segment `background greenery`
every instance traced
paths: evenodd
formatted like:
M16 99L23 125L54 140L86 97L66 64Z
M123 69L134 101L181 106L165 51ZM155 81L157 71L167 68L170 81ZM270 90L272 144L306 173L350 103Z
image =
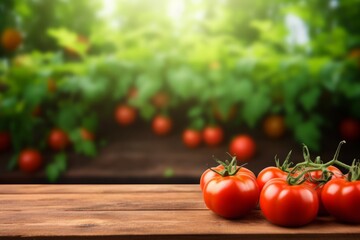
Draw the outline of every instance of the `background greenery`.
M91 156L96 156L96 143L82 140L78 128L84 127L94 132L98 128L100 115L113 119L112 110L117 103L125 102L137 108L142 119L149 120L158 112L167 112L191 103L188 109L188 124L201 129L205 124L217 122L232 127L235 136L240 126L246 126L250 131L259 127L263 117L273 113L284 115L286 126L296 140L306 143L312 149L319 150L328 131L335 131L340 120L345 117L360 118L360 83L359 79L360 55L360 22L356 20L360 14L360 0L303 0L299 1L285 0L168 1L128 0L111 1L91 0L24 0L1 0L0 5L0 31L10 27L18 30L23 36L22 44L15 52L1 48L0 81L0 130L11 132L14 156L9 165L10 170L16 166L16 156L25 147L29 146L44 149L46 136L52 127L62 128L70 135L75 151ZM54 180L65 168L66 156L61 152L49 166L48 175ZM169 103L159 108L152 103L151 99L161 91L170 96ZM219 121L214 118L214 109L226 117L232 109L236 109L235 117L231 119L224 117ZM137 97L128 99L129 89L137 89ZM34 116L34 109L40 108L42 113L40 117ZM296 31L299 24L304 26ZM103 109L101 113L93 109Z

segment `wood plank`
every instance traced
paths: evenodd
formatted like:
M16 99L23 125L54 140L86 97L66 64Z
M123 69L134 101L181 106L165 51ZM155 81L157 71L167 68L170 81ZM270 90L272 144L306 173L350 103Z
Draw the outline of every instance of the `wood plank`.
M61 209L65 211L118 211L151 210L176 210L205 209L200 192L183 192L180 194L176 192L159 192L155 193L143 192L137 193L97 194L88 193L80 194L71 193L69 194L5 194L0 195L0 207L4 211L36 210L40 211L45 208L48 211L55 209Z
M358 234L360 237L360 228L355 225L347 225L337 223L330 218L319 218L313 223L301 228L284 228L273 225L264 220L259 211L254 211L243 219L232 221L225 220L208 211L201 211L196 210L192 211L96 211L89 212L77 211L46 211L42 212L36 211L4 212L0 211L0 236L82 236L131 235L182 235L185 233L191 235L227 234L234 235L262 235L283 234L287 235L306 234Z
M322 217L317 219L309 225L299 228L284 228L273 225L266 221L259 210L255 210L241 220L226 220L207 210L202 200L201 192L198 185L72 185L3 185L0 189L0 238L5 239L23 237L41 239L163 239L216 239L225 237L229 239L253 239L257 238L278 239L334 239L338 238L347 239L360 239L360 229L358 225L350 225L338 223L330 217Z

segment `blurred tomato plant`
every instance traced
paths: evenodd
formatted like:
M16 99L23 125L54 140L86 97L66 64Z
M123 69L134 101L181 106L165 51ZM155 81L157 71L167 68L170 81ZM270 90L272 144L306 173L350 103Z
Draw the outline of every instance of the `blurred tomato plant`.
M9 133L14 156L9 162L9 169L16 167L18 154L25 148L48 149L46 142L52 128L62 129L68 136L74 151L91 157L96 156L98 139L84 137L84 128L93 136L103 118L113 119L116 106L128 106L135 109L142 119L150 121L156 116L188 105L188 126L193 129L200 130L209 125L231 126L234 136L239 133L239 127L245 126L250 129L261 128L263 120L270 116L281 116L281 133L271 134L279 137L286 129L298 142L306 142L309 147L319 151L323 134L338 124L343 116L359 119L360 89L359 75L360 23L348 19L357 19L360 0L338 1L235 1L160 1L155 4L145 0L131 1L110 1L88 0L71 1L64 0L42 1L19 1L5 0L0 3L0 14L6 20L0 22L0 29L5 36L2 41L0 69L0 132ZM65 149L55 155L52 161L47 161L46 171L50 180L55 181L66 168L67 154ZM14 44L9 43L9 28L13 29ZM342 114L334 117L334 112Z

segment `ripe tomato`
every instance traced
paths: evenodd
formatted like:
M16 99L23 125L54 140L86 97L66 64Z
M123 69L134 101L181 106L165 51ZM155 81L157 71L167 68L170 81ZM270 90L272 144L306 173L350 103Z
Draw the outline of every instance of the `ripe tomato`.
M55 93L57 89L57 85L55 80L51 78L49 78L47 82L47 86L48 92L53 93Z
M255 153L256 148L255 143L251 137L247 135L237 135L231 142L229 148L230 154L231 154L237 157L237 159L241 160L242 161L250 159Z
M126 105L120 105L116 108L115 113L115 119L118 123L119 124L123 126L127 126L133 123L134 123L135 120L137 115L137 111L133 107Z
M224 135L222 128L218 126L207 126L203 131L203 138L205 143L209 146L218 146L223 141Z
M151 100L154 106L156 106L158 108L163 108L168 106L170 99L170 97L168 93L164 91L160 91L153 96Z
M9 133L7 132L0 132L0 152L3 151L4 151L10 148L11 142L11 138Z
M204 187L212 178L213 178L220 175L210 169L206 169L201 176L200 181L200 187L202 191ZM252 177L255 181L256 179L256 177L254 173L250 170L246 168L242 167L241 167L237 174L246 174L250 177ZM219 165L216 167L211 168L220 172L225 169L224 168L222 165Z
M32 116L35 117L40 117L42 114L42 110L40 106L38 105L39 106L35 106L31 113Z
M240 172L241 168L237 174L233 176L224 176L219 175L215 176L208 181L205 185L203 189L203 196L206 206L215 213L225 218L231 219L235 218L239 218L244 216L257 206L259 196L259 192L256 180L247 173Z
M213 114L216 120L224 122L226 122L235 118L237 111L236 107L232 105L227 114L222 114L219 109L217 105L214 105L213 110Z
M337 219L344 222L359 224L360 222L360 206L359 202L360 198L360 180L350 182L346 179L342 178L337 178L331 180L325 184L322 191L321 196L322 201L326 210Z
M360 125L359 121L356 120L351 118L349 118L342 120L342 122L340 124L340 133L342 137L346 140L355 140L359 138L360 134Z
M317 180L321 180L323 177L323 171L319 170L317 171L310 172L310 178L306 176L308 179L306 180L304 184L308 185L314 189L317 193L319 201L319 206L318 215L323 216L328 214L322 202L321 197L324 185L316 183ZM333 166L329 166L328 168L327 166L327 170L333 173L331 179L340 178L344 178L344 176L342 173L337 167Z
M158 115L153 119L152 126L153 131L158 135L165 135L169 134L172 129L172 121L169 117L160 115Z
M289 227L296 227L308 224L316 218L318 210L318 196L314 189L303 184L299 185L289 185L285 179L276 178L269 181L263 188L260 195L260 207L265 218L272 223L277 225Z
M56 129L52 129L49 135L48 140L48 144L50 147L52 149L56 151L64 150L70 143L70 141L67 134L63 130L55 128Z
M187 129L183 132L182 139L183 141L186 146L190 148L194 148L199 146L201 144L202 138L201 132L197 131L198 130Z
M94 134L85 128L80 128L80 134L83 140L89 141L93 141L94 139Z
M41 154L37 150L31 149L26 149L21 152L18 159L18 163L20 168L23 172L29 172L29 173L37 171L40 167L42 163L42 158Z
M200 187L202 191L203 189L207 182L208 182L213 178L218 175L218 174L211 170L211 169L206 169L201 176L200 181ZM221 171L225 168L221 165L216 166L218 167L216 167L211 168L218 171Z
M285 131L285 126L284 119L282 116L278 115L271 115L266 118L263 123L263 128L266 135L271 138L277 138L282 137Z
M305 176L307 177L309 182L316 182L316 180L321 180L323 177L323 172L320 170L316 171L314 171L310 172L309 176ZM332 175L331 179L338 178L343 178L344 174L336 167L334 166L330 166L326 169L330 172L332 172Z
M9 51L13 51L16 50L21 43L22 41L22 37L19 31L18 31L15 29L9 28L5 30L4 31L2 34L1 41L3 48Z
M259 187L260 192L261 191L266 183L272 179L277 178L286 179L288 173L284 171L277 167L271 166L263 169L258 175L257 179L257 183Z
M138 96L138 92L137 88L133 87L132 87L128 90L127 95L127 99L131 100L132 99L136 99Z

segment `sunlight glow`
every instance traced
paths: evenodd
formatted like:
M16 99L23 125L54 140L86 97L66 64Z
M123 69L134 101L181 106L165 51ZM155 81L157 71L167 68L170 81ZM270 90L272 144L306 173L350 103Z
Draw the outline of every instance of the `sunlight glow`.
M100 17L105 18L111 16L113 14L116 7L116 0L102 0L103 6L103 7L104 8L100 9L99 14Z
M182 0L170 0L168 6L168 15L174 20L178 22L184 13L185 7L185 2Z
M285 18L285 23L289 31L289 34L286 39L289 44L294 45L303 45L309 42L309 38L307 26L301 18L293 14L287 14Z
M119 21L115 20L114 19L114 15L117 5L117 1L115 0L102 0L103 8L99 10L98 15L101 18L108 19L109 21L109 23L108 23L111 28L118 28L120 25Z

